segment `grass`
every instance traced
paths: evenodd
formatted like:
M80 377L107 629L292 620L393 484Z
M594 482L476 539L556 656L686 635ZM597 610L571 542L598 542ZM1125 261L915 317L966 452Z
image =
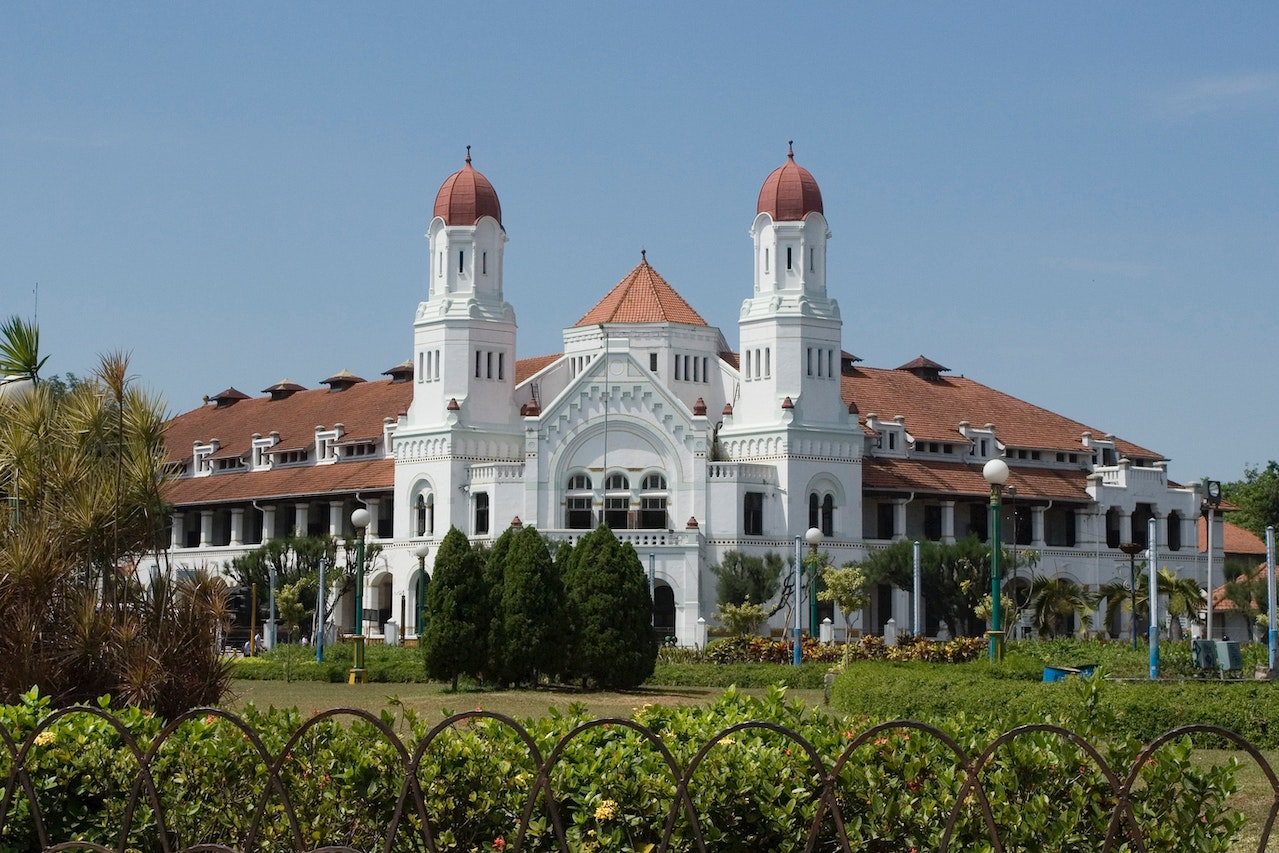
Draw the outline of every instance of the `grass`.
M545 716L552 706L564 711L572 704L584 705L587 715L594 717L630 717L635 709L646 704L701 705L717 697L724 691L718 687L648 687L622 692L582 692L569 689L521 690L498 691L462 688L453 693L444 683L360 684L356 685L321 682L291 682L241 679L234 682L231 696L222 704L230 710L239 710L250 702L259 707L297 708L304 713L340 708L358 708L377 713L394 705L413 709L422 719L433 723L454 712L479 708L506 714L516 719ZM788 696L801 699L805 705L821 706L824 698L823 690L788 690ZM765 688L746 688L743 693L763 696Z

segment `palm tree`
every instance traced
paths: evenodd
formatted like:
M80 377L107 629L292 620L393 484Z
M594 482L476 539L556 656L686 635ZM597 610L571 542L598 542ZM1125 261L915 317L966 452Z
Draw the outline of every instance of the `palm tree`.
M1170 639L1176 641L1181 639L1182 633L1181 618L1197 624L1199 611L1204 601L1201 588L1195 579L1187 577L1180 577L1172 570L1166 567L1157 571L1157 587L1159 594L1166 597L1167 612L1170 619Z
M1141 621L1148 613L1149 596L1148 586L1139 583L1135 593L1127 580L1116 578L1099 586L1096 600L1097 604L1104 603L1109 620L1125 612L1131 615L1135 604L1137 618L1132 625L1134 631L1138 633L1136 623ZM1121 625L1115 624L1116 634L1121 629Z
M1067 578L1052 578L1039 576L1032 581L1030 605L1036 630L1042 635L1055 637L1067 629L1070 619L1082 620L1095 609L1092 595L1080 584Z
M13 317L0 324L0 386L24 380L34 384L38 382L40 370L48 360L47 356L41 357L39 351L39 330L37 326L28 323L17 317Z

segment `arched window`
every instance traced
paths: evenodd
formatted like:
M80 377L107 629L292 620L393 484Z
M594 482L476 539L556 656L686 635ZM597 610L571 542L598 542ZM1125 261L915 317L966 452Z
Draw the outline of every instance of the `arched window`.
M819 514L819 498L818 493L814 492L809 494L809 511L808 528L818 528L820 517Z
M643 529L670 529L667 513L667 482L665 476L659 473L649 473L643 479L641 485L639 527Z
M622 530L629 528L630 491L629 480L625 474L619 473L614 473L607 476L605 480L604 515L604 522L611 530Z
M834 535L833 529L834 501L832 494L826 494L822 501L821 510L821 519L820 528L824 536L830 537Z
M568 529L593 529L595 525L592 507L593 499L592 482L590 476L584 473L579 473L569 477L567 484L565 503L566 510L565 525Z

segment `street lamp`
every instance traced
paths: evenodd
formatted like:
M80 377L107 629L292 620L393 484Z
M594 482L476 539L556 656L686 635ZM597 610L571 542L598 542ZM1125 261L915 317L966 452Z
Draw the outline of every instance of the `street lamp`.
M430 551L429 543L423 542L416 547L414 552L419 562L419 581L417 587L417 607L415 628L419 645L422 645L423 631L425 623L426 603L426 592L427 586L425 568L425 560Z
M1132 646L1135 651L1138 645L1137 639L1136 620L1135 555L1145 549L1140 543L1126 542L1119 545L1120 550L1129 556L1130 568L1130 604L1132 627Z
M356 550L355 606L356 632L354 639L354 651L353 666L349 673L349 684L366 683L366 672L364 664L365 640L363 629L363 602L365 543L366 529L371 519L370 513L365 508L358 508L351 514L351 521L357 535Z
M1207 519L1206 530L1207 562L1206 575L1207 596L1206 611L1206 637L1212 640L1213 632L1213 535L1215 524L1215 513L1222 500L1220 481L1205 479L1203 482L1206 496L1202 506Z
M809 629L810 636L817 636L817 601L816 597L817 563L817 550L823 539L823 535L820 529L816 527L811 527L806 531L804 538L810 549L808 573L808 587L810 618Z
M1001 503L1002 489L1009 476L1009 466L1001 459L995 458L986 462L983 468L983 477L990 486L991 570L992 603L991 608L991 628L988 632L988 653L990 661L995 662L1002 660L1004 633L1001 629L1001 566L1002 546L1001 521L1002 507Z

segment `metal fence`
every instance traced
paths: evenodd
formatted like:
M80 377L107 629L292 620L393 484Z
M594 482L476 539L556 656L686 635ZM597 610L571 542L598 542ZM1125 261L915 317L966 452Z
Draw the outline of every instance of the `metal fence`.
M1228 730L1203 724L1175 729L1143 747L1129 768L1111 768L1100 750L1075 733L1055 725L1028 725L1003 733L978 754L968 754L954 738L934 726L903 719L844 734L843 750L826 756L798 732L770 721L747 721L728 726L700 745L682 765L659 733L626 718L599 719L575 725L549 747L513 718L479 709L453 715L406 743L392 720L355 709L328 710L303 721L274 751L244 718L219 709L195 709L140 740L114 712L80 706L51 712L19 741L0 728L5 777L0 806L0 853L73 850L235 853L261 850L336 853L349 851L526 850L785 850L896 851L891 842L849 817L844 774L855 754L893 738L923 738L950 760L949 810L932 815L937 851L1024 849L1008 840L1010 825L991 804L1011 795L1007 787L994 790L987 774L996 755L1022 741L1050 739L1077 750L1082 771L1105 781L1104 832L1079 849L1108 851L1152 849L1132 804L1145 785L1140 771L1162 750L1184 742L1185 735L1211 739L1255 764L1268 787L1269 807L1247 838L1247 849L1266 851L1279 807L1279 780L1260 750ZM764 846L740 839L731 844L698 804L704 766L736 739L758 734L777 741L804 770L794 822L783 829L793 840ZM575 836L571 810L584 804L566 804L560 792L566 758L585 739L596 745L619 738L660 758L669 803L652 810L646 844L611 847L592 833ZM521 801L505 829L467 847L429 804L435 781L427 772L430 757L449 733L483 726L502 728L506 741L524 752ZM321 838L316 810L338 801L367 799L370 781L324 773L321 796L299 788L300 777L319 779L319 773L296 770L330 734L335 723L368 726L366 734L391 756L399 789L382 793L388 809L379 820L376 844L361 845L351 837ZM108 741L133 762L124 778L102 767L103 779L86 781L84 772L61 769L57 761L85 760L97 741ZM228 837L183 837L179 816L222 807L240 812ZM243 745L239 759L254 767L250 778L235 778L210 764L208 746L213 730ZM58 837L55 827L96 808L115 832L111 837ZM478 764L469 772L493 771L508 758L497 748L468 758L443 760ZM192 778L208 771L219 790L192 793ZM738 816L751 810L750 794L743 797L729 812ZM883 769L901 783L906 771ZM62 737L62 754L48 751ZM230 790L248 792L232 802ZM629 758L612 753L624 768Z

